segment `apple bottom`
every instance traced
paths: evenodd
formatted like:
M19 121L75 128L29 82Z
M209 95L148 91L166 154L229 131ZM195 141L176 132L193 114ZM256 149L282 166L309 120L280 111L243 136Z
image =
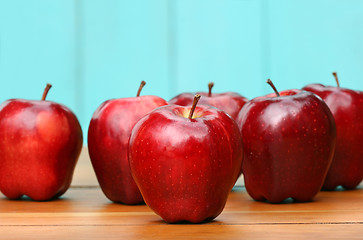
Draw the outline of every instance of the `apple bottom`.
M337 125L337 141L333 160L326 177L323 185L322 190L332 191L341 186L345 189L350 190L354 189L359 185L363 178L363 150L362 146L363 136L363 132L353 124L343 124Z
M358 185L362 182L363 178L361 178L357 179L357 177L353 177L349 178L350 177L345 177L345 180L343 181L338 183L339 182L335 180L337 179L335 175L329 175L331 176L327 176L329 183L325 183L322 188L322 191L333 191L337 189L338 188L339 190L339 186L346 190L352 190L356 189ZM332 181L329 179L333 179ZM346 183L344 182L345 181L346 181Z
M43 192L45 191L49 191L48 188L45 188L44 191L38 191L30 193L26 192L15 192L4 190L2 190L2 192L8 199L13 200L18 200L24 198L28 198L35 201L41 201L39 202L46 201L50 201L56 199L57 199L65 193L69 186L64 189L57 191L49 190L53 192L50 194L47 192Z
M274 155L273 160L266 156L262 159L266 161L259 161L251 155L247 155L243 164L243 170L246 174L244 176L245 186L247 191L252 198L257 201L267 201L273 203L279 203L284 201L285 199L290 198L297 202L306 202L311 201L321 189L332 158L330 156L320 159L316 156L310 156L307 153L302 156L293 151L291 155L287 152L285 152L280 155ZM282 155L287 158L283 160Z
M223 210L227 199L216 199L215 196L205 196L197 195L195 196L189 196L189 199L183 199L182 197L176 198L172 196L168 199L161 200L158 202L156 207L153 207L155 204L151 202L145 202L149 207L167 223L179 223L183 222L198 223L213 221ZM208 204L208 202L214 202L214 204Z
M294 189L283 189L283 185L281 185L281 189L276 188L276 189L265 190L263 193L255 190L246 179L246 190L251 197L256 201L268 202L276 204L285 202L286 200L290 199L294 202L308 202L312 201L319 191L321 184L319 186L306 184L306 185L299 184L295 185Z
M37 142L34 140L31 141L22 139L18 141L10 148L0 144L0 152L3 154L0 162L0 190L5 196L11 199L18 199L25 195L36 201L45 201L57 198L64 194L70 186L75 168L82 146L81 135L79 135L79 141L70 141L62 146L45 143L41 141ZM35 136L28 134L30 139Z
M362 182L363 178L363 171L362 173L363 165L363 161L361 160L362 156L361 155L357 156L356 152L361 152L358 149L355 153L347 151L347 147L345 151L340 150L336 151L331 166L329 170L322 188L322 190L328 191L332 191L336 189L336 188L340 186L348 190L352 190L356 188Z
M140 192L134 181L130 171L127 154L124 149L127 148L122 144L112 140L108 141L103 141L108 144L90 145L93 147L89 147L89 153L92 157L91 162L101 189L105 196L112 202L130 205L144 204L144 202ZM97 140L102 140L104 139L98 136Z
M201 158L191 162L185 162L184 156L181 158L171 158L167 157L159 157L159 161L163 164L153 166L145 162L152 163L153 159L148 159L141 163L145 171L133 171L136 176L136 180L146 204L165 221L169 223L186 222L197 223L210 221L218 216L222 211L225 205L229 193L234 185L227 170L227 172L218 169L218 164L215 168L205 159ZM239 174L239 168L237 168L233 175ZM154 173L150 172L149 169L155 169ZM177 165L172 163L177 161ZM136 164L132 165L137 168Z
M117 168L118 173L109 175L109 178L103 179L98 176L97 178L102 191L107 198L111 201L115 203L130 205L140 205L144 204L144 202L140 192L134 181L132 177L129 173L125 174L118 174L123 171ZM111 174L113 172L108 169Z
M160 202L160 204L157 208L153 208L153 203L147 203L149 207L167 223L179 223L183 222L198 223L207 222L211 221L217 217L223 210L225 203L221 203L217 209L215 207L208 205L201 207L196 207L196 205L206 205L197 200L193 201L185 200L180 200L172 203L170 201ZM170 209L174 209L172 214L170 214ZM214 214L210 214L211 211Z
M71 183L72 179L73 171L65 174L68 176L62 176L57 173L52 173L52 171L48 171L45 175L35 170L31 176L24 176L24 181L21 181L21 179L16 180L7 174L4 174L0 181L1 183L0 189L3 194L8 198L12 200L20 199L26 196L35 201L47 201L59 198L61 196L67 191Z

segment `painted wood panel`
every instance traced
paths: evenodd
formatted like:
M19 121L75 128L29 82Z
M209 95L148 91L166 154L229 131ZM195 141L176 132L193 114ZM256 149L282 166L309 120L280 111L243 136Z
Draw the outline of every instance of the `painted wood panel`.
M250 98L259 94L267 74L263 72L262 65L263 49L261 49L262 41L261 2L248 0L242 1L214 1L204 0L200 1L186 0L179 0L173 6L173 10L175 14L174 25L175 53L175 57L174 61L175 67L173 75L174 83L174 94L185 91L198 91L202 90L207 91L208 82L212 81L216 84L214 91L218 92L231 91L236 91Z
M279 82L280 88L298 88L313 82L319 82L329 85L335 85L335 81L330 72L337 71L341 82L341 86L351 88L363 90L363 78L361 71L363 64L363 1L351 0L344 1L340 0L328 0L316 1L312 0L304 1L297 1L281 0L277 1L269 0L270 46L270 50L271 78Z
M168 8L167 1L161 0L149 1L145 0L127 1L108 1L99 0L95 1L82 1L80 8L80 16L83 28L80 41L81 53L80 61L82 70L80 78L83 84L83 98L82 103L83 126L87 125L95 109L104 101L111 98L130 97L135 97L141 80L145 80L147 84L143 90L142 95L158 95L163 97L167 96L169 88L168 69L170 60L168 54Z
M135 96L140 80L148 81L142 94L156 94L168 100L181 92L205 90L209 81L215 81L215 92L237 91L249 98L272 92L265 80L270 77L280 89L299 88L312 82L321 82L325 84L335 84L330 72L337 70L342 86L363 90L363 82L360 70L363 62L363 2L358 0L323 0L319 1L263 0L130 0L16 0L10 1L0 0L0 101L16 97L39 99L47 81L54 85L47 99L61 102L71 108L80 119L85 137L92 113L103 101L114 98Z
M77 95L75 72L76 68L75 59L75 49L77 48L75 40L76 35L75 16L73 1L69 0L56 0L52 1L42 0L34 1L17 0L13 1L0 1L0 80L1 84L0 93L1 102L7 99L12 98L40 99L45 86L47 82L54 84L47 99L61 102L69 107L73 110L77 110L76 93Z

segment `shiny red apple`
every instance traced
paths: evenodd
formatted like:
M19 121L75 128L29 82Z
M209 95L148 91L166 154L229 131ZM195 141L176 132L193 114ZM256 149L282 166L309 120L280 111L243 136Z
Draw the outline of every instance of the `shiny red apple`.
M363 179L363 150L362 146L363 140L363 92L340 87L336 73L333 73L337 82L337 86L325 86L321 84L309 84L302 89L315 93L323 99L329 107L334 117L337 130L337 140L335 154L330 168L322 189L333 190L338 186L342 186L347 189L352 189L357 187Z
M243 137L244 158L242 169L244 176L246 190L253 199L260 201L268 201L274 203L280 203L289 197L300 202L311 201L321 189L333 156L336 138L336 130L333 117L327 105L316 95L302 90L288 90L280 92L274 91L277 93L253 99L244 105L237 119Z
M248 100L248 99L235 92L216 93L212 93L212 89L214 85L212 82L208 84L209 92L198 92L197 94L201 95L202 97L199 102L199 105L203 104L207 104L218 108L224 111L230 115L233 119L237 118L239 112L243 106ZM182 93L173 98L168 103L173 104L184 106L191 106L194 98L194 94L190 93Z
M7 197L11 199L18 199L25 195L32 199L41 201L48 200L58 197L65 193L70 186L75 166L81 150L83 141L81 127L75 115L66 107L58 103L44 100L51 86L52 85L48 84L40 101L33 100L13 99L8 100L0 105L0 190Z
M88 133L88 148L91 161L99 183L102 190L106 197L112 201L127 204L135 204L142 203L143 199L138 188L133 179L130 170L128 159L128 142L132 128L138 120L152 110L156 108L168 104L165 100L156 96L139 96L141 89L145 84L144 80L140 86L139 90L136 97L114 99L108 100L101 104L94 113L89 126Z
M130 151L129 155L130 164L133 176L142 194L147 205L167 222L172 223L184 221L195 223L212 220L221 213L225 205L228 195L235 183L240 171L243 151L241 135L235 121L223 111L211 106L205 105L196 106L196 100L192 106L169 105L161 107L148 114L137 123L132 131L129 144Z

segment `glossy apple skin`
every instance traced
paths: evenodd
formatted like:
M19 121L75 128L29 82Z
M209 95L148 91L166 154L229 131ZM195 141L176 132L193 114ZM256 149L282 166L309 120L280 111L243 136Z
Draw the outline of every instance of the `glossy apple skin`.
M138 97L122 98L109 100L101 104L94 113L89 126L88 133L88 148L91 161L99 183L102 190L106 197L112 201L127 204L136 204L143 203L143 199L140 192L133 179L130 170L128 159L128 141L133 127L138 120L155 108L168 104L165 100L156 96L140 96Z
M338 186L342 186L347 189L354 189L359 185L363 178L363 150L362 146L363 140L363 92L348 89L329 86L325 86L320 84L311 84L302 89L315 93L323 99L329 107L334 117L337 130L337 140L335 154L330 168L323 186L323 189L328 190L333 190Z
M198 105L207 104L213 106L222 110L229 114L233 119L237 119L238 114L243 106L248 100L248 99L235 92L213 93L211 97L208 96L208 93L204 92L198 92L201 96ZM168 103L173 104L184 106L191 106L193 102L194 96L196 94L188 93L182 93L173 98Z
M199 116L190 120L184 113L189 113L190 108L176 105L169 105L157 109L148 114L137 123L132 131L129 144L130 150L130 164L133 176L142 194L147 205L156 213L168 223L174 223L184 221L195 223L212 220L221 213L225 205L228 195L240 173L241 163L243 155L241 134L235 121L222 111L214 107L203 105L197 106L193 116Z
M320 190L332 160L336 138L336 130L333 117L327 105L317 96L309 92L297 90L279 92L282 96L277 98L275 94L256 98L247 103L242 109L237 120L242 133L244 152L244 160L242 166L246 190L253 199L259 201L268 201L272 203L279 203L290 197L299 202L311 201Z
M34 200L41 201L50 200L58 197L65 193L71 183L74 170L77 161L82 147L83 140L81 127L75 115L66 107L60 104L49 101L33 101L18 99L10 99L1 104L0 109L0 189L3 194L10 199L18 199L25 195Z

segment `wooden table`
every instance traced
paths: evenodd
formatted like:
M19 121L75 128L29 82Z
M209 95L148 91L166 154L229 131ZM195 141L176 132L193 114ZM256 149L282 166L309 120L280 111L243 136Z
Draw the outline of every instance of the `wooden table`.
M271 239L275 238L300 239L329 239L333 238L350 239L363 239L363 187L353 191L320 192L314 202L304 203L271 204L252 201L243 187L238 188L231 192L226 206L221 215L212 222L203 224L166 224L145 205L129 206L112 203L105 198L99 187L92 186L88 187L72 187L61 199L47 202L36 202L25 200L12 201L0 196L0 239L243 239Z
M61 199L47 202L35 202L25 199L14 201L8 200L0 193L0 239L115 239L121 240L126 239L284 239L363 239L363 182L357 190L351 191L320 192L312 203L295 203L273 204L252 201L243 187L236 188L230 195L225 208L221 215L212 222L203 224L166 224L145 205L131 206L111 203L103 194L99 187L89 159L86 146L82 152L74 174L72 186ZM239 180L237 184L242 185L243 181Z

